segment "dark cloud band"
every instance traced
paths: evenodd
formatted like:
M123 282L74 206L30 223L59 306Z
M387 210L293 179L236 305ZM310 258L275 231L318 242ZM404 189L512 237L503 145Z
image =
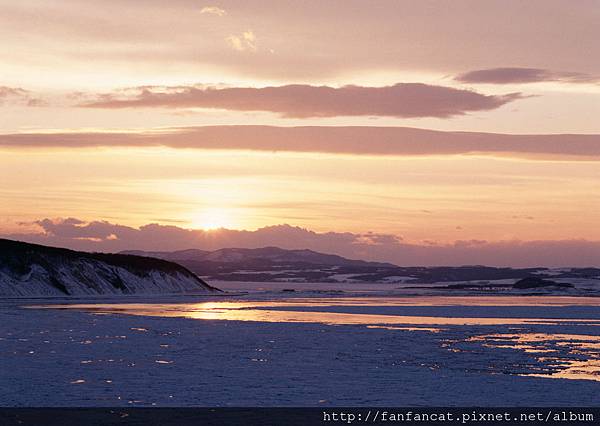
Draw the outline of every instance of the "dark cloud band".
M469 90L415 83L400 83L392 86L379 87L346 86L338 88L297 84L274 87L253 88L171 87L162 88L144 87L124 95L114 94L105 94L90 102L84 103L80 106L91 108L148 108L152 107L171 108L206 108L239 111L263 111L275 113L284 117L297 118L348 116L384 116L404 118L425 117L446 118L465 114L469 112L493 110L522 97L518 92L504 95L485 95Z
M0 147L31 148L141 147L162 146L174 148L273 151L304 152L363 155L440 155L477 154L508 155L530 158L544 158L548 156L573 159L587 159L596 160L600 158L600 135L515 135L468 132L447 132L398 127L324 127L314 126L292 127L252 126L208 126L133 133L73 133L0 135Z
M515 84L544 82L581 83L588 83L596 84L600 83L600 77L595 77L587 74L575 72L560 72L543 69L533 68L504 67L502 68L497 68L477 70L464 73L455 77L455 80L466 83L501 84Z

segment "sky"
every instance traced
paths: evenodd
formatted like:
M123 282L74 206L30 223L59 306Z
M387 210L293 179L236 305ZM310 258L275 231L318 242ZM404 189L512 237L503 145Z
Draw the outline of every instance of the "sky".
M354 257L416 265L475 264L526 266L600 266L600 48L599 1L404 1L245 1L25 0L17 2L0 0L0 36L5 47L0 53L0 236L88 250L164 249L279 246L314 249Z

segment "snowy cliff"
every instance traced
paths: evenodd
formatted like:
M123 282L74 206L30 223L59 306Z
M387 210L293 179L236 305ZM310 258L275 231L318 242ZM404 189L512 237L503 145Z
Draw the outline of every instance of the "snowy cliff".
M165 260L129 255L117 254L88 253L0 239L0 297L88 295L111 294L156 294L194 292L214 292L219 290L209 285L184 267Z

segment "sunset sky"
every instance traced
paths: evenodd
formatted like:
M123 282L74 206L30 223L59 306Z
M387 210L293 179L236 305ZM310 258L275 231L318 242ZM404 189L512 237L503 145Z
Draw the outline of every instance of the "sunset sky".
M291 1L103 0L0 0L0 202L0 236L89 250L160 249L279 246L311 249L402 264L460 264L600 266L600 4L597 0L565 1Z

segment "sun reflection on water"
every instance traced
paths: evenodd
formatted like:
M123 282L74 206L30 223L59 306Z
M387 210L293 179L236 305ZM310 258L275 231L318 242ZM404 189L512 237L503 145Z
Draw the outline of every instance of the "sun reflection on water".
M337 306L463 306L466 298L444 298L441 305L431 298L350 298L294 299L271 301L205 302L199 303L104 303L82 304L61 304L29 306L29 308L62 309L70 309L81 310L98 314L121 314L145 316L178 317L206 320L250 321L261 322L290 322L317 323L339 325L465 325L495 325L504 324L513 325L536 324L579 323L600 325L600 320L594 320L554 318L467 317L436 316L392 315L357 313L329 312L326 307ZM510 305L517 305L517 301L508 301L509 298L495 298ZM321 307L322 311L308 310L301 310L307 307ZM550 306L560 305L566 301L552 301ZM288 311L284 308L295 308Z
M475 336L466 340L473 342L483 342L484 346L494 348L507 348L524 351L533 354L537 361L548 366L549 370L542 373L525 373L520 375L536 377L591 380L600 381L600 336L594 335L564 334L536 333L525 333L521 334L498 334ZM540 356L534 354L549 354Z

